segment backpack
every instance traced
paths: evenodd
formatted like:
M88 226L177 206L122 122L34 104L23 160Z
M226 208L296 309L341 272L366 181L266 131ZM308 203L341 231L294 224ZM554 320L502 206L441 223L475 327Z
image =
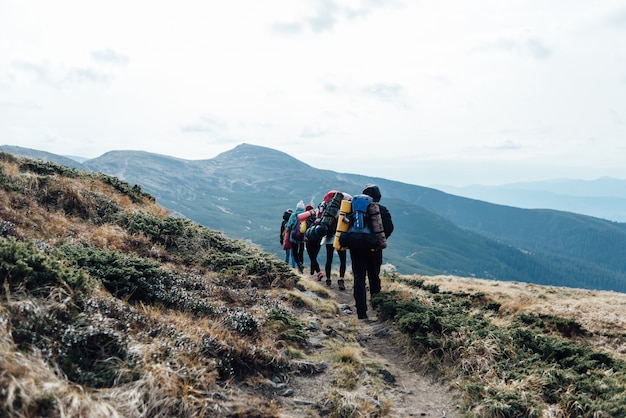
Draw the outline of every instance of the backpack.
M285 228L283 240L283 249L286 250L290 250L292 247L290 239L290 230L289 228Z
M344 194L340 192L336 191L330 191L325 198L324 203L325 203L324 207L319 216L319 223L327 228L334 222L338 215L341 203L344 198ZM327 202L326 200L332 192L333 193L332 197Z
M334 190L328 192L318 207L316 218L313 218L314 223L307 231L307 238L312 241L320 241L328 232L329 227L330 227L338 214L339 207L344 195L340 192Z
M313 217L308 220L312 222L306 231L305 235L308 241L313 242L320 242L322 238L326 235L327 231L327 227L319 222L319 218L313 218Z
M386 240L379 205L368 195L361 194L354 196L351 202L351 212L344 217L349 220L349 226L347 232L342 232L339 236L339 244L341 248L364 249L381 249L386 248Z
M285 226L287 223L290 217L293 212L291 209L287 209L289 210L285 210L283 214L282 219L280 230L280 238L281 244L284 240L285 230Z
M388 234L390 235L394 225L391 224L391 218L388 210L383 211L381 206L376 202L374 202L367 207L367 214L369 221L370 228L376 239L376 249L383 249L387 247L387 240ZM390 229L387 228L387 223L392 225ZM386 217L388 217L388 223Z
M389 210L385 207L381 205L379 205L383 225L384 233L386 238L389 238L393 232L394 231L394 227Z
M306 223L306 219L304 220L297 219L296 224L291 233L291 239L294 241L299 242L303 242L305 239ZM303 225L304 223L304 227L303 229Z
M347 247L340 245L340 237L349 230L350 226L350 218L349 216L352 212L352 199L348 200L343 200L341 204L339 213L335 228L333 244L334 248L339 251L345 251Z

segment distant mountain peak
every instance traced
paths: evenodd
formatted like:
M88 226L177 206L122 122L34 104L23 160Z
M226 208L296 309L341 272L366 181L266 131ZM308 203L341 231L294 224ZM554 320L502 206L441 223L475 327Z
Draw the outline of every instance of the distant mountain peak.
M247 165L261 165L265 167L270 166L277 168L294 169L312 168L312 167L284 152L263 146L255 145L246 143L242 143L230 150L221 153L211 160L220 164L227 163L233 164L236 162L239 164L244 163Z
M74 168L80 168L82 164L74 159L54 154L46 151L37 150L11 145L0 145L0 152L6 152L6 153L19 155L38 160L55 162L61 164Z
M240 158L244 158L247 157L256 159L260 156L271 155L275 154L278 155L283 155L292 158L292 157L285 153L274 149L262 146L245 143L241 143L232 149L219 154L218 157L226 155L229 156L236 156Z

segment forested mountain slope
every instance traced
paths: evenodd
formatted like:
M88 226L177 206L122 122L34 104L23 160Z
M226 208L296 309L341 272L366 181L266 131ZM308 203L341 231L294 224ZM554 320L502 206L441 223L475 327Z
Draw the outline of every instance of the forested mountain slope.
M552 210L533 210L497 205L447 194L435 189L364 176L316 169L284 153L263 147L242 144L212 159L191 161L137 151L115 151L82 163L82 168L118 176L128 182L140 185L156 197L159 203L181 215L239 239L249 240L269 252L278 255L282 252L278 240L280 217L286 208L293 207L301 199L316 205L328 190L338 189L351 194L359 193L366 183L378 183L383 192L383 202L393 214L396 229L386 252L386 260L402 273L451 274L575 287L626 291L626 262L622 255L626 242L626 225L587 216Z

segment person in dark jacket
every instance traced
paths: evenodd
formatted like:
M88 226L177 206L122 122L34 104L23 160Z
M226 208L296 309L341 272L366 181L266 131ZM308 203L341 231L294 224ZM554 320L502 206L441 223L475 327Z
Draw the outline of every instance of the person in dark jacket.
M350 248L350 255L352 263L352 270L354 278L354 296L357 313L359 319L368 319L367 312L367 300L366 277L367 277L369 286L370 298L381 291L380 272L383 260L383 256L382 249L364 248ZM392 233L394 228L390 213L386 207L380 204L381 194L379 186L371 184L365 187L362 193L371 197L374 202L378 203L383 223L385 237L388 238Z
M292 256L291 244L288 237L285 241L285 230L286 230L285 226L290 217L294 210L290 208L283 213L283 218L281 223L280 232L280 244L285 252L285 263L289 265L291 258L291 265L294 269L296 265L295 260Z
M295 211L291 215L288 221L286 222L285 227L290 230L290 238L292 250L292 255L295 260L298 270L302 274L304 271L304 239L297 239L294 235L294 230L298 225L298 221L297 216L304 212L305 206L302 200L297 204Z
M305 247L310 260L310 273L311 277L316 279L317 281L321 281L323 277L319 263L317 259L321 248L321 239L317 237L311 237L307 233L305 241ZM305 212L312 212L307 220L307 229L312 227L318 213L313 211L313 205L306 205Z

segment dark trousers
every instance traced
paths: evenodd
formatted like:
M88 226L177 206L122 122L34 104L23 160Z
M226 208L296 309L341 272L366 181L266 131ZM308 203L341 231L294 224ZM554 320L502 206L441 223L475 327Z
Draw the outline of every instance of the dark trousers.
M306 249L311 263L310 268L310 274L312 275L317 272L321 271L319 263L317 259L319 253L321 248L321 244L320 241L314 241L308 240L306 243Z
M299 268L302 268L304 264L303 265L304 249L304 242L295 242L297 243L292 243L292 254L296 264Z
M330 279L331 273L332 265L335 248L334 248L333 244L326 244L326 260L325 267L326 277ZM346 260L347 258L346 251L341 251L337 250L338 257L340 262L339 273L340 278L344 278L346 270Z
M370 297L380 292L381 288L379 273L382 262L382 251L373 251L369 249L350 249L350 253L352 265L352 270L354 278L354 291L353 291L358 317L365 317L367 310L367 298L366 275L369 283Z

